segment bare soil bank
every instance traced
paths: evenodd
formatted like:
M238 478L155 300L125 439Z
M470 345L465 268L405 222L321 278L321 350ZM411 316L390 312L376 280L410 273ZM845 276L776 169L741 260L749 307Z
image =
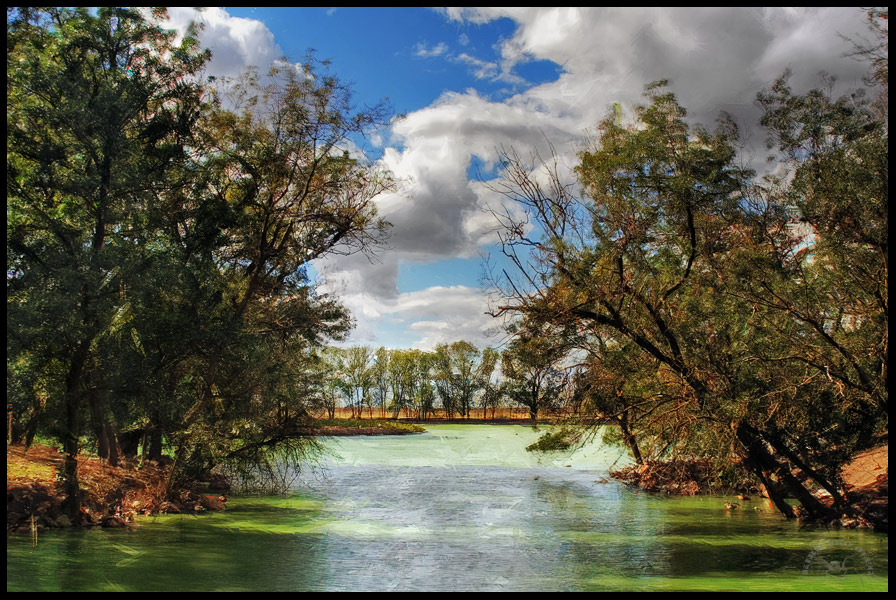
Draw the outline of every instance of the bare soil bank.
M744 509L749 502L763 499L761 491L753 488L748 482L721 484L719 478L710 461L698 460L649 461L641 465L635 465L610 473L614 478L649 492L682 495L722 493L738 494L744 504L731 502L726 503L726 507L731 510ZM844 489L844 495L850 503L850 514L844 514L832 523L847 528L862 527L888 531L888 446L884 445L861 453L845 466L841 473ZM819 492L818 499L831 505L830 498Z
M57 469L61 468L63 456L57 449L35 443L26 453L24 446L15 445L7 447L7 530L37 531L49 528L79 526L132 527L135 516L139 514L170 513L193 513L208 510L223 510L227 501L224 496L201 494L185 486L169 492L170 467L148 462L139 467L110 467L98 458L83 454L78 455L78 475L82 496L82 511L74 520L63 514L62 505L66 497L56 478Z

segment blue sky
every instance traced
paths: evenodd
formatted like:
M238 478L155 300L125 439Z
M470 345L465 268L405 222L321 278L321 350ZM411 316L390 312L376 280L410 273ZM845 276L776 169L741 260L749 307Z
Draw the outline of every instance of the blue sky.
M393 224L389 246L373 264L361 256L326 259L314 265L324 291L338 294L354 314L357 326L347 344L431 349L437 344L464 338L482 347L501 343L500 324L487 315L489 294L482 287L483 255L496 256L495 223L487 209L503 207L503 201L486 183L493 176L499 148L514 148L526 157L536 150L546 156L548 140L564 165L573 166L593 127L617 102L628 115L648 82L667 78L693 122L711 125L721 109L734 114L746 141L742 161L762 165L764 134L758 126L755 94L789 68L796 91L819 85L818 73L824 70L837 76L842 89L859 86L867 66L845 56L852 40L868 35L863 12L855 8L716 8L709 9L539 8L227 8L170 8L171 26L183 27L192 19L204 24L201 42L213 50L210 75L235 75L250 64L262 68L282 56L298 62L311 47L320 59L330 59L332 73L352 86L357 102L371 105L387 98L395 114L405 115L363 149L369 159L381 161L401 182L400 189L378 199L379 213Z
M451 22L434 10L427 8L268 8L227 8L233 16L259 20L266 23L286 55L299 61L307 49L314 49L319 57L332 60L335 73L352 86L358 97L370 101L385 97L389 98L396 113L407 113L433 103L444 92L474 87L481 93L498 98L512 90L504 82L476 77L470 61L474 57L486 64L499 60L495 41L511 37L515 29L512 19L503 18L480 25ZM528 82L540 83L558 76L557 66L547 60L525 65L524 77ZM438 56L448 60L434 61ZM470 57L465 63L462 54Z

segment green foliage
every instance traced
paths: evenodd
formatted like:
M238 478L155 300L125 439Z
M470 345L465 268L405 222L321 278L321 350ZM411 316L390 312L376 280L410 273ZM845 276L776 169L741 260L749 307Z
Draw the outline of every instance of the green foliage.
M569 350L565 344L558 344L557 338L548 336L541 332L523 328L511 342L501 355L501 368L504 379L504 392L510 400L529 409L530 417L535 421L540 410L555 408L560 404L559 398L567 384L567 376L561 362Z
M556 431L550 431L541 436L538 441L526 447L526 450L532 452L547 452L568 450L579 442L581 435L581 431L566 428L562 428Z
M859 94L835 100L819 89L800 96L789 90L786 75L758 97L771 137L789 176L757 182L736 163L737 129L723 116L715 132L687 125L684 110L661 81L648 87L632 123L623 123L615 110L599 125L600 139L581 155L577 172L583 193L579 199L550 168L547 186L514 154L506 156L504 194L519 203L543 237L534 239L524 221L505 221L504 254L521 269L526 286L509 283L507 308L524 317L515 343L520 362L539 354L530 331L546 332L551 343L576 362L573 398L587 424L612 423L638 462L658 458L702 456L717 460L720 471L729 469L733 452L768 489L782 513L793 514L781 496L791 494L813 518L848 509L839 492L839 469L851 454L887 436L888 269L887 232L888 137L878 105L864 102ZM798 472L833 495L834 511L820 503L792 473Z
M386 416L387 408L391 408L391 416L394 420L404 411L416 413L417 418L425 419L440 406L451 418L456 412L467 417L478 400L482 407L497 407L505 393L503 387L493 380L499 355L496 350L489 348L480 351L469 342L462 341L437 347L433 352L410 349L379 349L374 353L367 347L328 348L322 353L325 358L325 387L338 393L328 396L332 402L327 406L332 421L337 405L350 406L359 420L362 415L359 403L366 403L368 407L379 406L382 417Z
M174 445L178 468L196 473L221 462L240 472L273 475L280 461L296 462L316 452L307 438L310 406L327 395L316 348L347 333L352 321L337 300L316 294L304 272L309 261L329 254L370 251L388 225L377 217L372 198L392 184L388 175L346 154L347 141L381 121L383 108L353 112L350 91L310 56L300 71L277 62L264 86L251 77L212 89L198 79L209 52L198 49L193 30L175 47L175 34L158 28L162 10L22 8L8 14L8 169L7 185L8 395L13 406L17 437L31 439L38 431L56 435L66 443L66 477L73 492L77 485L74 459L80 434L90 431L101 455L115 461L130 432L145 439L148 456L161 460L162 439Z
M456 411L462 417L468 417L475 403L475 397L482 389L486 388L496 363L496 357L491 350L483 353L470 343L465 340L437 346L434 358L437 392L450 419Z
M350 419L326 419L317 421L317 425L321 427L332 427L353 429L370 428L386 430L395 430L416 433L424 432L425 428L419 425L388 420Z

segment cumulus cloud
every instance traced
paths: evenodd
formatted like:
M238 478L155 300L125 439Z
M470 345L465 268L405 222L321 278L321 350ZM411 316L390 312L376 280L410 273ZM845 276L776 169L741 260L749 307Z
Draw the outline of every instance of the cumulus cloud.
M350 344L383 345L372 325L377 319L413 333L416 340L408 345L425 350L433 350L437 345L465 339L481 347L498 345L503 339L499 322L488 314L489 304L479 289L459 285L454 286L434 286L423 290L400 293L388 299L358 291L342 294L342 300L357 318L358 326L351 337Z
M859 85L868 66L844 56L852 47L842 36L854 38L868 30L862 12L854 8L589 8L581 7L509 8L442 8L443 17L457 24L461 44L470 39L462 30L501 18L512 19L516 30L498 43L499 60L483 60L469 52L452 54L446 44L418 44L414 50L421 58L462 61L482 80L512 81L529 60L550 61L561 67L557 78L496 101L473 89L447 91L435 102L395 121L381 160L402 181L401 189L378 200L381 215L393 223L389 251L380 254L381 263L370 264L364 257L341 257L320 263L321 275L355 312L360 327L353 339L375 343L375 321L386 319L417 334L421 347L460 338L485 340L483 332L495 324L485 316L485 299L473 288L445 286L404 293L397 288L401 263L413 262L437 265L440 259L474 256L494 241L494 221L488 209L509 209L491 187L475 180L471 164L491 173L502 149L514 148L524 156L559 154L562 164L572 167L588 133L617 102L628 116L641 99L645 84L666 78L693 122L711 126L722 109L734 115L750 143L760 149L765 136L757 126L759 114L753 100L759 90L770 85L785 69L791 69L793 89L800 91L819 85L818 74L822 69L837 75L845 88ZM198 20L206 25L201 40L216 53L209 72L233 76L246 64L267 64L281 53L269 30L257 21L233 18L221 9L171 9L172 21ZM744 156L744 161L761 160L762 150Z
M223 9L214 7L199 9L191 7L173 7L168 9L169 17L168 26L174 29L183 30L191 23L195 23L201 27L200 38L202 45L212 51L212 59L207 68L208 73L220 78L238 76L249 66L257 67L263 71L275 61L281 58L283 54L272 33L264 23L253 19L233 17Z
M839 36L852 36L867 29L862 12L854 8L651 8L556 8L447 10L448 17L462 22L481 23L504 16L517 22L515 36L503 42L505 58L521 63L527 57L555 62L565 69L561 79L525 93L561 111L570 106L585 122L596 123L612 102L638 103L644 85L659 79L671 79L671 87L696 121L710 126L721 109L739 116L744 124L755 122L757 114L752 102L758 90L768 85L787 68L793 68L795 86L801 90L818 83L817 76L822 69L838 73L846 86L858 85L866 66L844 56L850 45Z
M395 224L392 243L397 251L389 260L434 260L439 257L468 256L494 241L494 220L484 208L501 202L489 188L470 180L469 166L474 157L487 165L493 164L502 146L549 156L546 139L554 143L553 151L571 165L584 141L584 135L618 102L629 116L634 105L641 102L645 84L666 78L695 123L712 126L720 111L732 113L755 146L762 146L754 95L790 67L797 90L818 84L817 73L824 68L838 73L847 85L857 84L866 66L842 57L849 47L838 35L864 31L863 15L855 9L712 8L708 9L542 8L446 9L442 11L449 20L477 25L505 16L516 23L515 35L501 42L501 65L463 54L456 57L475 69L477 78L494 78L530 60L549 60L563 67L559 79L526 90L500 102L488 100L472 90L449 92L432 105L412 113L394 126L394 147L387 156L391 167L409 182L404 194L383 200L384 215ZM438 339L450 329L442 326L452 321L436 318L419 322L415 327L427 340ZM762 159L760 151L745 155L745 161Z

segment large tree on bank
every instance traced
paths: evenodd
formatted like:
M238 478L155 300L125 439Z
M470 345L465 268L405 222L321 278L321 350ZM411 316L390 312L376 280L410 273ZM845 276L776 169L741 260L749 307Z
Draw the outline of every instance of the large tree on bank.
M163 440L175 450L178 468L230 463L246 472L254 466L271 467L270 457L280 451L299 459L307 448L307 403L319 395L321 378L315 367L314 348L348 331L350 316L336 300L316 294L304 271L309 261L333 253L369 251L387 226L376 218L373 197L391 184L387 174L348 153L349 143L383 118L383 108L354 111L349 90L311 58L299 66L282 61L263 76L211 87L200 76L209 54L200 50L192 32L175 45L175 35L158 27L165 13L103 7L95 12L84 9L19 9L8 12L8 391L17 422L63 439L68 510L75 516L79 506L76 455L84 433L106 459L116 460L121 429L142 430L157 457Z
M147 266L152 235L146 233L146 218L155 199L184 183L178 169L188 160L187 151L200 110L202 93L197 76L207 58L190 35L175 46L173 33L162 31L135 9L101 8L94 15L86 9L22 9L8 13L8 144L7 197L9 362L29 380L27 387L47 390L63 439L69 512L74 515L79 509L76 464L83 408L89 407L98 435L104 437L98 382L103 370L101 345L122 331L132 308L123 286Z
M566 343L585 354L591 366L578 379L589 406L607 420L625 424L628 446L661 457L673 452L727 457L733 446L785 516L794 514L784 495L795 497L812 518L823 518L849 509L839 490L838 469L850 453L873 442L886 428L886 163L886 130L862 102L833 101L820 92L794 96L783 79L759 98L782 151L789 152L795 175L790 182L757 182L735 162L736 129L724 118L714 133L687 125L684 110L661 82L647 88L648 103L638 108L633 123L623 122L615 111L601 124L597 145L581 153L577 172L583 195L577 195L553 169L541 178L515 154L506 156L503 192L525 210L533 228L505 213L504 252L522 272L521 282L505 286L508 302L501 308L550 327ZM820 486L830 493L834 506L829 509L811 492Z

